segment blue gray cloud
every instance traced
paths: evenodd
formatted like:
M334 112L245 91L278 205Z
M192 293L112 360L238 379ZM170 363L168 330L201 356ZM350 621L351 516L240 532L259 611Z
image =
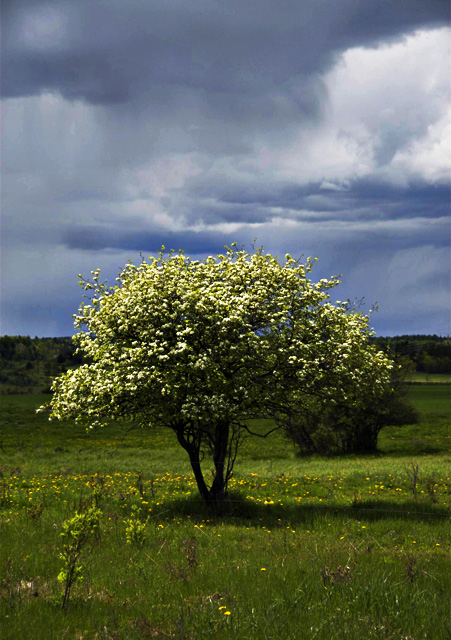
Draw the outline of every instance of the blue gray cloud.
M3 334L68 335L72 330L70 317L80 302L77 274L100 266L111 281L127 259L157 251L162 244L198 257L218 252L233 240L250 247L255 237L271 253L318 256L317 277L343 272L343 283L336 297L361 298L382 306L373 323L379 333L449 333L449 256L450 152L449 10L443 0L289 0L280 4L267 0L128 1L74 0L4 0L2 14L2 90L4 118L2 260Z
M236 94L249 95L253 100L274 85L291 81L293 77L323 71L337 53L356 46L371 46L397 38L415 29L444 25L449 21L449 6L442 0L399 0L395 4L389 0L344 0L340 2L309 0L289 0L278 6L270 0L230 0L226 3L212 0L198 0L194 2L155 0L150 2L110 0L107 4L88 0L5 0L3 7L4 31L3 81L4 95L12 97L35 95L43 91L59 91L67 100L82 99L94 104L124 103L142 94L156 96L161 89L189 87L206 90L214 102L218 93L229 106ZM166 100L155 106L166 109Z

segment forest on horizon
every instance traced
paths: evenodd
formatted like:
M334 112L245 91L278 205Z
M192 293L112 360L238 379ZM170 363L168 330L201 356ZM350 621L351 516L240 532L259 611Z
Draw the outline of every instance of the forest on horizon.
M1 394L36 393L49 392L52 379L71 368L79 366L83 361L83 356L76 353L71 337L44 338L24 336L0 336L0 390ZM451 343L449 337L416 334L391 337L373 337L370 341L381 350L390 354L392 358L397 359L401 356L410 360L415 371L427 374L451 374Z

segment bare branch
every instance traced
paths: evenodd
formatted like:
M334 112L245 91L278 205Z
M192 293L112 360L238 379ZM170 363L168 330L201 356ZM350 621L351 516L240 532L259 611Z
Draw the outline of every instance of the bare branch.
M280 427L282 426L277 426L272 429L265 434L264 435L254 432L249 429L247 425L243 425L243 427L250 435L258 437L265 438L271 434L272 433L282 428Z

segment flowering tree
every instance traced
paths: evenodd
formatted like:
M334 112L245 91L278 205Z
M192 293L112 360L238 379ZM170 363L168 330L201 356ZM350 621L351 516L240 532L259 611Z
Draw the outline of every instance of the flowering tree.
M339 283L336 278L312 283L308 276L313 265L311 258L304 265L287 255L283 264L260 249L250 254L233 244L225 253L200 262L191 260L181 252L164 255L164 247L157 257L136 265L129 263L120 273L115 286L110 287L100 282L100 271L93 271L91 281L81 280L80 285L92 295L80 308L74 323L79 332L73 337L79 349L90 361L54 380L51 418L74 417L91 428L114 418L133 418L144 426L162 426L171 429L188 455L200 493L206 501L219 500L225 495L240 441L249 430L247 419L258 417L273 417L281 427L297 395L320 397L322 402L335 402L355 387L378 396L390 383L390 361L368 345L368 318L351 310L343 303L331 304L328 291ZM205 454L211 454L215 466L211 486L206 483L201 464Z

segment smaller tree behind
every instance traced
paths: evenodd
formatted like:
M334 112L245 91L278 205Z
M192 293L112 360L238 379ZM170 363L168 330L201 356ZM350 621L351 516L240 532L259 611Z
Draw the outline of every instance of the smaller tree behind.
M359 386L355 387L352 402L348 394L345 401L339 400L333 403L324 403L318 398L298 398L296 409L285 423L285 433L294 443L302 455L317 454L326 455L333 454L368 453L377 451L378 436L383 426L399 426L418 422L418 413L406 396L406 377L414 367L407 357L397 357L391 372L391 385L376 396L367 394Z

